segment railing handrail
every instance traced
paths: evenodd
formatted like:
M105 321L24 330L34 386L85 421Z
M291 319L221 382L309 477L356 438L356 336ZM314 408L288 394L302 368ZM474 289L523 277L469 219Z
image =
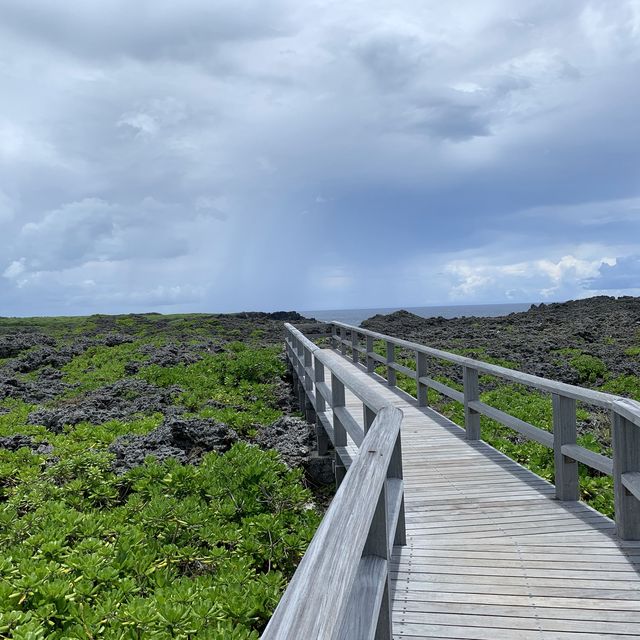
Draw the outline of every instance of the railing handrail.
M369 531L400 428L402 416L401 410L389 406L382 408L362 444L365 454L356 458L335 495L288 587L262 636L263 640L298 640L302 638L336 638L340 636Z
M611 409L616 401L627 400L623 397L545 378L501 366L488 363L420 344L333 320L330 324L351 331L356 331L360 334L395 344L397 346L445 360L463 366L471 367L481 372L493 375L547 392L556 393L607 409ZM640 412L640 403L636 403L638 411Z
M365 384L331 351L320 349L295 327L285 323L287 353L298 390L301 408L315 416L319 450L326 450L327 440L332 439L337 454L347 451L347 432L360 449L343 478L345 462L336 458L336 477L339 487L320 525L262 636L264 640L296 640L300 638L322 638L328 640L345 640L356 637L373 637L391 640L390 558L392 545L405 545L404 502L400 429L403 412L387 402L383 395ZM347 406L345 394L347 388L363 403L364 425L360 425ZM330 385L325 379L325 368L330 374Z
M640 403L630 399L544 378L476 360L344 323L335 321L331 323L334 339L340 347L344 356L351 347L353 362L358 363L361 354L365 354L368 372L373 372L377 362L387 367L387 384L395 386L397 372L416 380L418 406L428 406L427 389L431 388L464 405L466 439L478 441L481 437L481 415L486 416L554 450L556 497L561 500L579 500L579 484L578 461L613 477L617 534L624 539L640 539ZM553 433L548 432L487 404L480 400L479 372L496 376L552 394L553 412ZM613 459L587 449L577 444L577 423L576 400L610 410L612 418L612 441ZM460 365L463 369L463 393L429 377L426 356L436 357ZM416 370L395 362L395 346L413 351L416 355ZM374 339L386 342L386 358L374 352ZM367 345L364 349L358 345L359 336L367 337ZM346 332L351 333L350 340L346 340Z

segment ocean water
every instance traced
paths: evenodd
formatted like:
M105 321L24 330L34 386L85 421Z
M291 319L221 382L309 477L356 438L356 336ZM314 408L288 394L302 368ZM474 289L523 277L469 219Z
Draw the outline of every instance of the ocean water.
M437 306L409 307L374 308L360 309L318 310L300 311L305 317L312 317L324 321L338 321L357 326L363 321L377 314L388 314L398 310L403 309L421 317L442 317L446 318L463 317L494 317L508 315L509 313L527 311L533 303L506 303L504 304L465 305Z

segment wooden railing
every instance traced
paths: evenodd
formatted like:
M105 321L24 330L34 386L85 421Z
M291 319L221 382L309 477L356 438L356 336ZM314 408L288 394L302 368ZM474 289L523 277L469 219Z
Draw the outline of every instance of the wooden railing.
M387 404L380 395L361 383L333 352L319 349L295 328L286 324L286 351L300 395L301 405L316 416L319 445L326 451L329 440L334 444L338 465L337 479L340 485L311 543L262 636L263 640L324 640L366 638L391 640L392 634L389 564L393 545L405 545L404 500L400 430L402 411ZM361 401L364 414L363 428L346 404L346 388ZM361 453L353 457L348 456L347 432ZM325 381L325 373L330 373L330 384Z
M428 406L428 388L463 404L467 440L481 439L480 416L484 415L554 450L556 497L560 500L578 500L580 493L577 461L613 477L614 487L616 530L619 537L628 540L640 540L640 403L617 396L547 379L465 357L339 322L332 322L332 338L335 347L345 356L350 352L353 361L358 364L362 358L368 371L372 373L379 364L386 368L387 383L392 387L397 384L396 373L400 373L416 381L418 406ZM552 394L553 434L480 401L479 373L494 376ZM589 450L577 444L577 401L609 410L611 414L613 459ZM462 366L463 392L459 391L430 377L428 363L429 356ZM396 347L413 352L415 356L415 369L396 363L395 352ZM384 342L385 357L374 351L375 340Z

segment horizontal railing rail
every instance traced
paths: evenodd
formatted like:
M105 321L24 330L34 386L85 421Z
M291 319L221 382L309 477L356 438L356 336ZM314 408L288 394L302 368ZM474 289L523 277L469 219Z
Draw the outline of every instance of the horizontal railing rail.
M339 487L320 525L262 636L263 640L324 639L329 640L371 638L392 640L390 579L389 566L393 546L406 544L400 431L402 412L386 402L382 396L362 383L333 352L320 349L293 326L286 324L286 353L298 390L300 402L308 417L315 416L319 453L326 453L330 440L336 451L336 477ZM363 427L347 405L346 398L347 389L361 401L364 416ZM349 455L348 439L352 440L351 451L360 448L356 455Z
M417 401L418 406L427 406L429 388L464 405L464 421L467 440L481 439L481 414L518 432L524 436L554 450L556 498L560 500L578 500L580 496L578 462L614 477L616 531L621 539L640 540L640 403L618 396L548 379L451 353L402 339L339 322L332 322L332 344L345 356L350 352L353 362L359 364L362 356L367 370L371 373L380 365L386 367L387 384L397 386L397 372L416 381ZM494 376L551 394L553 413L553 434L480 401L479 373ZM591 451L577 444L577 401L611 411L613 458ZM428 356L458 365L462 368L463 392L429 377ZM395 347L415 353L415 370L395 361ZM383 341L386 355L382 356L374 350L374 341Z

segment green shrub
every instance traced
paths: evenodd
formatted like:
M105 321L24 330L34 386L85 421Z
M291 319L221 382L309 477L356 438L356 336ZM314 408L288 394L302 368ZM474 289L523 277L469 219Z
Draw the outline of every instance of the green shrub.
M640 377L631 375L622 375L609 380L602 385L602 390L611 393L628 397L640 401Z
M319 516L307 507L311 498L301 484L300 473L288 471L273 452L265 452L245 444L235 445L226 455L208 454L200 466L184 466L171 461L161 464L151 461L119 478L109 471L109 454L100 451L71 453L45 470L39 457L25 450L3 453L3 458L28 476L7 489L0 510L0 637L85 638L258 638L315 530Z
M586 354L582 353L571 358L570 364L578 373L580 382L584 382L595 383L597 380L605 377L607 373L607 368L604 362L599 358Z

